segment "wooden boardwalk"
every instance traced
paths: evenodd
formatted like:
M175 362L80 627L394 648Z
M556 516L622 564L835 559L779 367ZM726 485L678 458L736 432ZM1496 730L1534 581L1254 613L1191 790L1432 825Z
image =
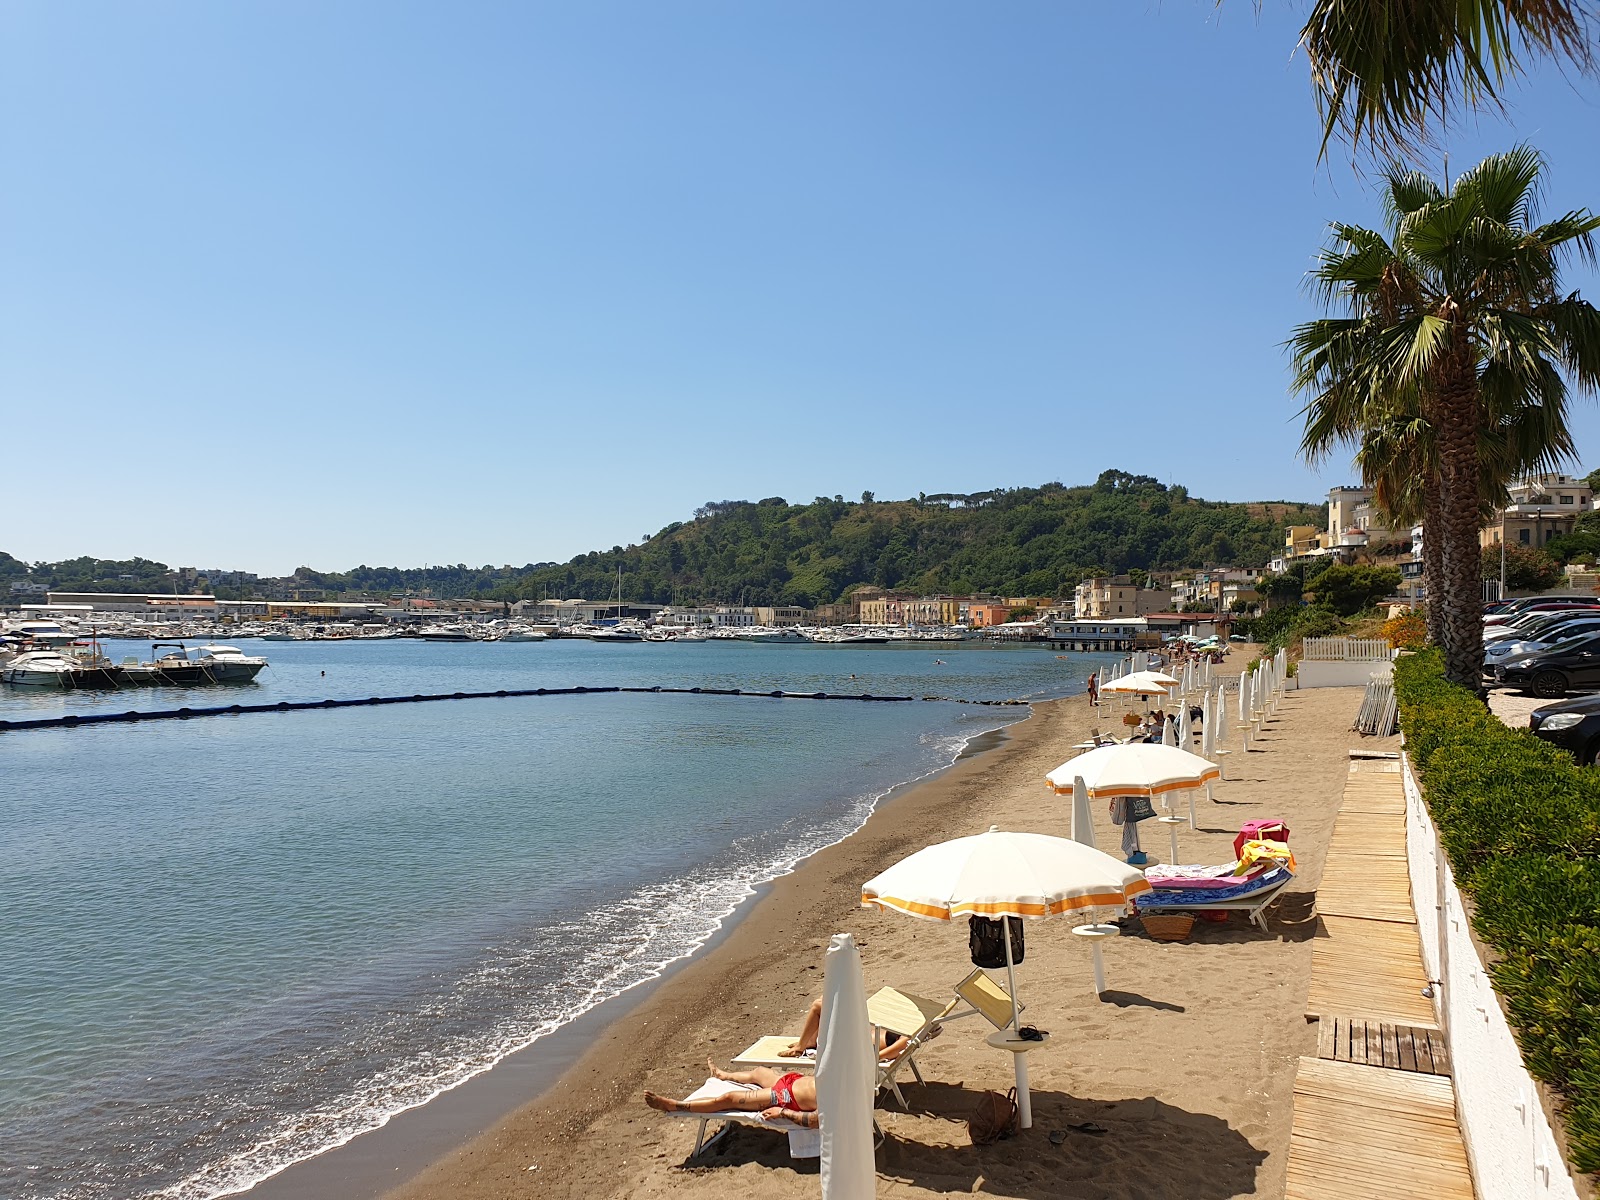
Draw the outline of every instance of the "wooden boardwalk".
M1387 760L1353 760L1317 894L1318 930L1314 945L1307 1017L1319 1021L1319 1056L1300 1058L1294 1086L1294 1112L1287 1168L1286 1200L1473 1200L1474 1190L1456 1115L1448 1052L1427 995L1405 858L1405 800L1398 764Z
M1303 1057L1295 1080L1293 1125L1287 1169L1286 1200L1474 1200L1471 1176L1456 1119L1453 1088L1449 1078Z

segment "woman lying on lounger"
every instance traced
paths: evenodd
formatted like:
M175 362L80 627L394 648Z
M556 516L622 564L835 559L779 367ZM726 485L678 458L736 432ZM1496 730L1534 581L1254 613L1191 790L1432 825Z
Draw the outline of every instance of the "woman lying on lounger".
M823 1000L819 997L812 1002L799 1038L786 1049L778 1052L780 1056L796 1058L806 1056L817 1048L819 1031L821 1026ZM894 1031L877 1029L877 1048L880 1062L891 1062L898 1058L910 1045L909 1037ZM937 1035L937 1025L927 1040Z
M723 1072L708 1059L708 1067L715 1078L735 1083L756 1085L754 1090L735 1091L719 1096L695 1100L674 1100L645 1091L645 1101L650 1107L667 1112L713 1113L731 1111L758 1112L766 1120L786 1120L805 1128L819 1128L815 1078L797 1072L782 1074L770 1068L758 1067L743 1072Z

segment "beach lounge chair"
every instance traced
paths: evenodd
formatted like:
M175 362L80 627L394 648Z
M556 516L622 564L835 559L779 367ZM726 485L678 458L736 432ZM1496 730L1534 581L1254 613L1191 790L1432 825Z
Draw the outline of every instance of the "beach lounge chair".
M934 1034L940 1022L961 1004L959 997L946 1004L905 993L886 986L869 998L867 1005L869 1019L876 1030L908 1038L910 1045L893 1060L881 1060L878 1065L877 1088L890 1090L904 1109L907 1105L896 1079L899 1071L909 1065L919 1083L924 1082L915 1060L917 1052ZM792 1035L766 1035L731 1060L736 1067L764 1066L782 1070L797 1069L806 1070L815 1068L815 1050L794 1058L779 1053L795 1042Z
M935 1036L942 1023L980 1014L997 1029L1005 1029L1012 1019L1011 995L981 969L975 969L954 988L954 998L947 1005L886 986L867 1000L869 1018L876 1029L907 1037L910 1044L896 1059L880 1061L877 1076L877 1089L890 1091L904 1109L908 1106L896 1078L900 1071L909 1066L918 1083L925 1082L916 1061L917 1052ZM779 1053L794 1042L793 1035L766 1035L731 1060L736 1067L765 1066L782 1070L815 1068L814 1051L799 1057L785 1057Z
M712 1113L674 1112L664 1115L699 1121L696 1145L689 1158L697 1157L726 1134L733 1124L741 1124L782 1131L788 1135L791 1158L815 1158L821 1155L821 1130L803 1129L786 1120L767 1120L758 1112L729 1109ZM727 1096L738 1092L756 1090L755 1085L721 1080L712 1077L686 1099L697 1100ZM706 1137L708 1123L716 1119L724 1123L711 1138Z
M1211 869L1228 874L1184 879L1147 873L1153 890L1135 898L1135 906L1139 912L1241 911L1263 931L1267 933L1266 912L1293 879L1293 873L1286 865L1269 866L1247 877L1231 876L1232 867Z

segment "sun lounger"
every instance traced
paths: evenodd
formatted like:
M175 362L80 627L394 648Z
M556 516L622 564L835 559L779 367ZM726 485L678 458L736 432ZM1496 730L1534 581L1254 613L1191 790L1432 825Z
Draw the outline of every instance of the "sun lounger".
M786 1120L767 1120L759 1112L731 1109L711 1113L671 1112L667 1116L700 1121L695 1148L690 1157L696 1157L722 1137L734 1123L782 1131L788 1135L790 1152L792 1158L815 1158L821 1155L821 1131L802 1128ZM703 1086L686 1098L691 1101L730 1096L738 1092L758 1090L753 1085L708 1078ZM725 1123L710 1139L706 1137L708 1122L718 1120Z
M925 1082L916 1061L917 1052L936 1035L943 1023L980 1014L997 1029L1007 1028L1013 1015L1010 995L982 969L976 969L955 986L955 998L945 1004L888 987L882 988L868 1000L868 1016L876 1029L908 1038L910 1044L896 1059L879 1061L877 1084L879 1090L889 1089L904 1109L908 1106L895 1076L908 1066L919 1084ZM779 1070L815 1070L815 1050L794 1058L779 1054L795 1042L794 1035L765 1035L731 1060L739 1067L764 1066Z
M879 1060L876 1087L891 1091L903 1108L908 1107L895 1077L908 1065L919 1083L924 1082L915 1060L917 1050L935 1035L939 1023L960 1004L959 998L945 1004L885 987L868 999L867 1006L869 1019L875 1028L895 1037L905 1036L911 1044L895 1059ZM764 1066L780 1070L815 1070L815 1050L791 1058L780 1053L794 1043L794 1035L766 1035L731 1060L736 1067Z
M1242 877L1224 875L1187 878L1157 875L1150 879L1152 890L1135 898L1135 905L1139 912L1222 911L1241 911L1265 933L1267 929L1265 913L1295 876L1286 865L1270 865L1250 876ZM1216 868L1220 872L1232 868Z

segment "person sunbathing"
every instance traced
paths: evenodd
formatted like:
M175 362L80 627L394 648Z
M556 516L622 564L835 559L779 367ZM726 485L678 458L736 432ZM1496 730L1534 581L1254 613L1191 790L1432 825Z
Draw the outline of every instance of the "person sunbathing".
M795 1058L805 1056L817 1048L824 1001L819 997L812 1002L800 1036L787 1048L778 1052L780 1057ZM910 1046L910 1038L895 1031L876 1029L879 1061L894 1061ZM930 1032L929 1039L937 1035L935 1026L935 1032Z
M734 1083L754 1085L753 1090L735 1091L719 1096L693 1100L676 1100L645 1091L644 1097L648 1107L667 1112L713 1113L731 1111L758 1112L766 1120L786 1120L805 1128L819 1128L816 1085L813 1077L797 1072L782 1074L770 1068L757 1067L747 1071L721 1071L709 1058L707 1064L714 1078Z

